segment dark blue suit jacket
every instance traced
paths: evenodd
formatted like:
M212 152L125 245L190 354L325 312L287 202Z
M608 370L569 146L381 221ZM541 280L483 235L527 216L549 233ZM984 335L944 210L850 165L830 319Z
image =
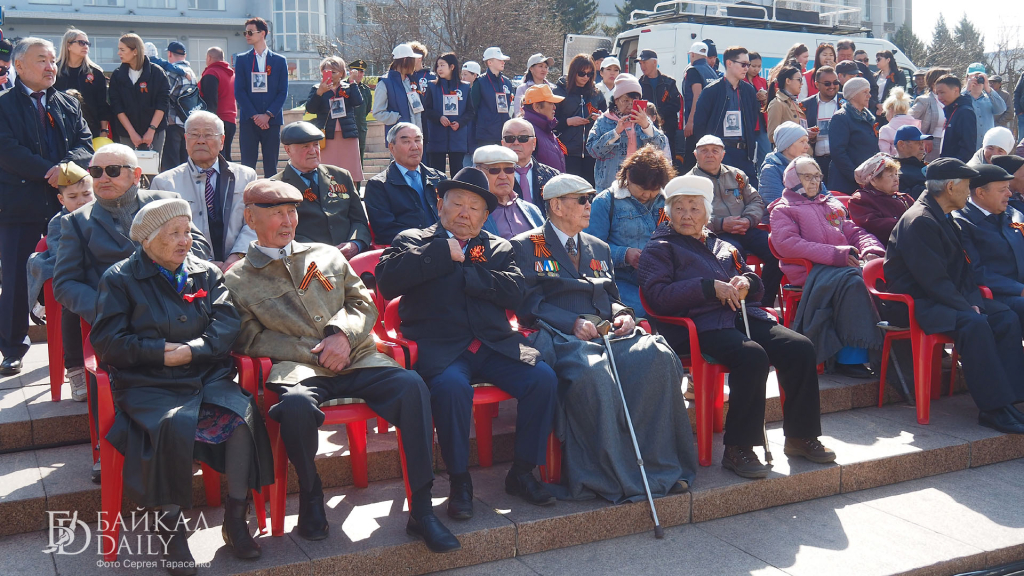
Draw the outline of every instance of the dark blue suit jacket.
M251 93L251 74L254 70L255 54L251 48L248 52L237 54L235 61L235 78L234 91L239 110L239 117L244 120L258 114L271 113L270 125L282 125L283 108L288 90L288 78L287 59L267 49L266 66L269 70L267 93Z
M1024 290L1024 232L1012 228L1011 222L1024 226L1024 214L1009 206L1001 218L1001 226L993 222L973 203L968 202L965 208L954 212L953 216L960 228L962 241L971 263L976 281L990 288L995 296L1020 296Z
M422 202L417 191L409 185L396 163L393 160L387 169L379 173L366 183L364 202L371 230L375 243L390 245L397 235L405 230L426 228L438 222L436 185L445 178L443 174L423 164L419 166L425 195L431 208L430 213L425 212Z

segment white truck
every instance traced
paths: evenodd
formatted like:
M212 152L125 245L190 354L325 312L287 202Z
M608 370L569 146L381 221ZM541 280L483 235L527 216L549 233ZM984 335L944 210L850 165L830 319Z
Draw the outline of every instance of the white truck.
M659 71L680 81L688 64L688 49L694 41L712 39L720 55L729 46L742 46L763 56L762 75L784 58L789 48L798 43L808 46L811 58L807 66L812 68L815 49L822 43L836 44L842 40L854 40L857 49L868 52L870 66L874 70L875 53L882 50L891 50L910 84L917 68L896 46L887 40L869 37L869 30L859 25L859 8L826 2L763 0L767 5L760 5L749 2L722 2L698 0L669 0L657 4L652 11L634 10L629 20L630 28L619 34L614 40L594 36L568 35L564 49L567 63L577 52L591 53L595 47L611 45L610 50L635 75L641 75L635 59L640 50L651 49L659 54ZM795 9L780 7L789 5L815 9Z

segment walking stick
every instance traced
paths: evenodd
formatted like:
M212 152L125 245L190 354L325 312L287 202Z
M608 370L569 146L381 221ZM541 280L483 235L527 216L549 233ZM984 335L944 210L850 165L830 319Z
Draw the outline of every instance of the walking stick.
M608 321L600 323L597 328L602 337L611 365L614 379L620 394L627 424L637 459L654 523L654 534L657 539L664 539L664 531L659 521L638 443L618 373L609 337L611 325Z
M769 447L766 429L766 425L763 421L762 425L763 439L763 445L765 453L765 457L767 464L771 465L773 459ZM752 340L751 335L745 300L740 300L742 316L745 327L747 337ZM779 384L781 390L781 383L780 385Z

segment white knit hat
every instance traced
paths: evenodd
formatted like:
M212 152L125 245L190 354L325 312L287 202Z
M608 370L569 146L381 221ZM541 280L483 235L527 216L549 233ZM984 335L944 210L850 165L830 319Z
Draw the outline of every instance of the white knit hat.
M130 230L130 239L135 242L141 242L147 239L151 234L173 218L181 216L187 216L191 222L192 216L189 202L179 198L157 200L143 205L133 220Z
M991 146L995 146L1004 150L1006 155L1014 153L1016 141L1011 131L1005 127L997 126L987 131L984 136L983 141L983 147Z

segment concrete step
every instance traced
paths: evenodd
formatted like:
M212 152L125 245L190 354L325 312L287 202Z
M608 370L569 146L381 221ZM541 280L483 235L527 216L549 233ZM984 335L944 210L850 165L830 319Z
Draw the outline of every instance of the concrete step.
M783 433L777 424L770 427L769 438L776 458L774 470L766 480L746 481L716 465L700 469L691 491L655 501L664 527L691 525L722 540L739 533L738 548L782 568L801 547L823 547L828 552L873 550L877 547L888 552L859 572L856 555L829 570L804 567L792 574L876 574L909 573L925 548L940 558L940 568L919 573L952 574L965 567L992 565L1024 551L1024 530L1020 522L1024 500L1015 497L1023 487L1024 438L999 434L976 425L976 411L969 397L962 395L933 402L932 425L917 425L913 408L899 404L823 415L823 441L839 454L836 464L818 465L783 455ZM297 495L289 498L283 538L261 537L265 553L259 562L239 563L223 548L219 533L220 511L202 507L189 512L194 519L201 512L210 528L194 533L189 541L198 562L211 562L210 573L359 573L416 574L459 567L558 550L537 560L549 561L567 553L559 549L635 534L653 542L647 502L615 506L600 499L534 507L504 493L505 465L473 469L476 517L467 523L448 520L442 512L448 483L439 475L434 488L436 511L461 539L464 549L451 555L435 555L401 529L406 518L401 480L373 482L368 489L330 488L325 493L332 530L327 540L310 543L292 533L297 517ZM0 457L0 476L7 480L0 488L0 525L28 533L0 538L3 550L23 550L16 561L46 566L37 556L46 544L45 526L47 510L78 510L82 519L98 506L98 492L87 480L88 453L84 445L39 450ZM986 501L988 514L1000 513L997 530L978 513L946 517L934 504L952 500L942 495L943 487L960 486L958 495L969 496L973 485L935 476L965 470L964 478L979 478L973 469L1011 460L990 484L1003 492L1001 502ZM52 556L54 564L22 573L99 574L94 548L83 554ZM884 499L907 491L901 483L913 481L923 495L915 507L893 506ZM678 546L674 551L689 550L707 573L741 573L713 562L704 550ZM587 573L614 573L617 561L591 563ZM932 518L961 536L946 536L931 524ZM773 537L786 539L783 547L772 547L764 542ZM721 438L717 438L716 463L721 457ZM567 572L580 573L588 566L578 565ZM135 535L126 540L134 551ZM125 552L122 559L141 559ZM899 554L905 546L915 552Z

